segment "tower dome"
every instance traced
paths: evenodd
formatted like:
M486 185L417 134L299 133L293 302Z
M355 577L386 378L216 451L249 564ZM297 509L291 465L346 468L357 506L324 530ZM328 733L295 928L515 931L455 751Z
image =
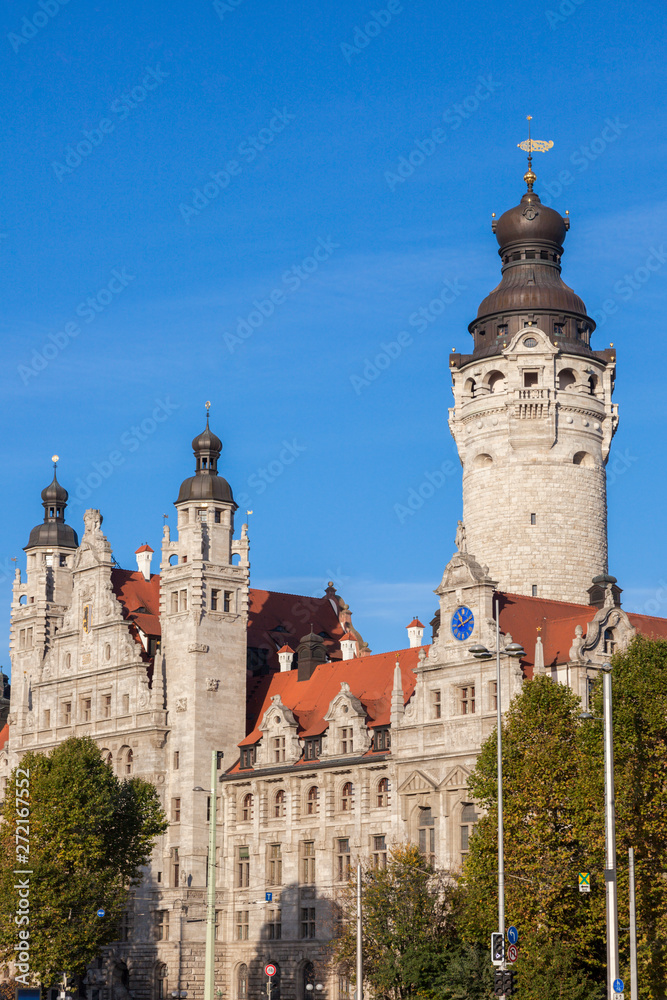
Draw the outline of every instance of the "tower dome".
M207 406L206 428L192 440L192 446L196 461L195 475L182 482L176 504L191 501L216 501L233 504L236 509L230 484L217 473L217 462L223 447L221 440L210 430L208 408Z
M58 456L53 456L54 470L52 482L40 492L45 513L43 522L31 530L26 550L38 546L46 546L60 548L78 548L78 536L71 526L65 523L65 513L68 497L68 491L57 481L57 466Z

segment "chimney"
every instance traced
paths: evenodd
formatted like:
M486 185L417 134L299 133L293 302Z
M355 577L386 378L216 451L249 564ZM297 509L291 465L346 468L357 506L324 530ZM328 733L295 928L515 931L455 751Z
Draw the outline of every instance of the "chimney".
M289 645L285 644L278 652L278 657L280 665L280 672L287 672L291 670L294 656L294 652Z
M135 556L136 554L138 569L147 581L151 579L151 562L153 553L153 549L147 544L145 544L136 550Z
M415 617L407 627L410 648L418 647L423 644L423 637L425 626L421 623L419 619Z
M356 657L357 653L357 639L348 631L340 642L341 651L343 660L349 660Z

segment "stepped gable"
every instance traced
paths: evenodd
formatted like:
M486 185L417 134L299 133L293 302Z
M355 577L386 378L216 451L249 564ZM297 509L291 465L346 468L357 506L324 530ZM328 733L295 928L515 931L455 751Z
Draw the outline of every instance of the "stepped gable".
M249 735L238 745L243 746L254 745L262 736L259 726L275 695L279 695L282 704L292 712L297 720L299 737L316 736L324 732L328 726L325 717L332 701L340 692L342 682L347 683L353 696L359 699L367 713L367 724L372 727L389 724L396 660L400 662L404 700L406 705L415 690L416 680L414 669L418 665L420 649L428 652L428 645L347 660L319 664L308 680L299 681L297 669L264 677L253 690L249 702Z
M279 670L278 652L283 645L288 645L295 650L304 634L312 627L315 634L326 633L321 639L331 660L341 660L340 642L345 636L345 629L328 596L312 597L249 588L248 647L254 650L263 651L268 670Z
M113 569L111 575L113 590L123 609L123 617L136 625L147 636L156 637L161 635L161 626L159 614L160 588L160 574L153 574L148 581L140 571L132 571L120 569Z

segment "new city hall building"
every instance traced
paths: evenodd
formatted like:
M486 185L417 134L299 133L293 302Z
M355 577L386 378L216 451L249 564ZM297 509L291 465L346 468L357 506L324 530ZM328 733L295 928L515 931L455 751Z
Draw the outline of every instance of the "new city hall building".
M48 751L69 736L91 735L120 777L135 774L155 783L170 821L115 942L86 976L89 1000L164 1000L176 991L195 1000L203 995L208 818L207 794L212 750L225 751L218 782L216 885L216 988L225 1000L260 998L267 960L277 965L273 1000L305 1000L307 983L321 983L328 1000L350 1000L349 980L328 961L340 894L358 857L382 864L391 843L412 840L440 867L459 869L478 813L466 785L481 744L495 727L496 664L475 659L468 650L475 643L495 649L494 597L498 597L502 647L518 640L527 652L522 660L501 654L503 709L537 671L568 685L586 702L595 666L635 635L667 636L667 620L624 612L615 578L608 576L605 468L618 419L613 399L616 351L591 347L594 326L581 299L561 280L561 257L569 220L539 202L529 169L526 194L494 223L503 276L470 325L472 353L449 356L454 402L448 418L462 464L463 513L455 550L435 591L439 602L428 640L418 619L407 625L408 648L372 655L332 583L319 599L252 589L246 524L236 533L233 488L219 472L222 443L208 427L192 441L196 467L177 492L177 530L165 526L159 564L146 544L137 549L137 569L118 569L98 510L86 510L82 539L65 519L68 493L55 478L42 492L44 519L27 537L25 571L16 569L11 626L12 686L8 722L0 734L0 789L25 750Z

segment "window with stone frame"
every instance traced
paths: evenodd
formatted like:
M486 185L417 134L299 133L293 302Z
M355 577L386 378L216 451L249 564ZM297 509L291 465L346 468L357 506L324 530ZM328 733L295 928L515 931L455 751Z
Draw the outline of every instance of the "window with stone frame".
M179 607L179 600L178 591L171 591L171 613L178 613Z
M269 940L278 940L282 938L281 929L281 909L277 907L268 908L265 925L266 929L266 935Z
M241 817L242 821L251 821L253 818L253 797L252 793L248 793L243 796L242 802Z
M249 846L243 845L237 848L236 877L236 886L239 888L247 888L249 885L249 869L250 863Z
M168 969L166 964L161 963L157 966L156 973L156 996L157 1000L168 1000Z
M431 703L431 716L435 719L440 719L442 716L442 710L441 689L432 689L430 693Z
M373 747L375 751L388 751L391 747L391 732L389 727L384 726L382 727L377 727L374 732Z
M188 610L188 594L187 589L182 589L179 593L179 611L184 612Z
M175 888L179 886L180 876L180 866L179 847L172 847L171 852L172 885Z
M386 868L387 864L387 858L386 835L374 835L372 838L372 860L374 868Z
M169 941L169 910L156 910L156 939L159 941Z
M316 934L316 907L301 907L301 931L300 935L302 939L308 939L315 938Z
M352 782L347 781L343 786L341 796L341 811L351 812L353 808L353 795L354 791Z
M350 977L348 972L344 970L339 970L337 978L337 1000L351 1000L351 990Z
M308 790L307 794L306 809L306 813L309 815L314 815L318 813L319 809L319 788L316 786L311 786Z
M310 885L315 883L315 841L303 841L301 844L301 883L305 885Z
M268 864L267 881L269 885L282 885L282 859L281 844L270 844L268 850Z
M376 803L377 807L385 807L389 805L390 785L389 779L386 776L379 779L377 786Z
M236 917L235 921L236 925L236 940L248 940L249 934L249 910L238 910L236 913Z
M242 769L252 768L255 762L256 756L256 749L254 746L241 749L240 761L240 765Z
M286 739L284 735L271 738L273 757L274 763L284 762L286 758Z
M103 718L110 718L112 713L112 696L110 693L102 694L102 714Z
M181 815L181 797L173 797L172 800L172 823L180 823Z
M431 808L427 807L421 807L419 811L418 824L418 832L419 848L421 853L428 862L433 865L435 862L435 821L432 815Z
M473 714L475 713L475 686L471 684L460 688L459 691L459 697L460 713L464 715Z
M603 639L603 653L610 656L614 654L617 644L613 628L608 628L604 630Z
M497 711L497 682L497 680L489 681L489 711Z
M92 715L92 698L89 696L87 696L82 699L81 704L81 718L83 722L87 722L91 721Z
M349 877L351 864L349 838L338 838L336 842L336 873L338 881L347 881Z
M210 596L210 608L213 612L218 610L219 593L220 593L218 589L211 589Z
M274 798L274 818L281 818L285 816L286 812L286 794L284 789L278 789Z
M469 850L470 837L479 817L478 817L474 803L469 803L464 802L461 806L460 843L461 852L464 854Z
M131 940L133 927L133 911L130 909L125 909L121 916L118 927L118 936L117 940L122 943L126 943Z
M234 594L230 591L223 591L223 611L229 614L232 610L232 607Z
M61 710L61 725L71 725L72 721L72 701L66 701L62 703Z
M321 737L310 737L305 739L303 755L305 760L314 760L319 759L321 752Z
M353 729L350 725L345 727L341 727L340 732L340 748L342 754L353 753Z
M246 964L241 964L238 968L236 978L236 994L237 1000L247 1000L248 996L248 968Z

